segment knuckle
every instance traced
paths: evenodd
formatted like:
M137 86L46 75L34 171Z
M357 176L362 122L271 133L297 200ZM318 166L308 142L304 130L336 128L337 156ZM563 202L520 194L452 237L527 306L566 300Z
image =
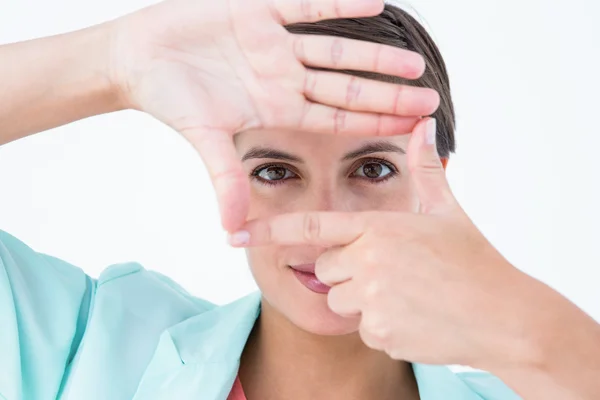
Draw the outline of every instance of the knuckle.
M313 105L313 103L309 101L305 101L303 105L303 108L299 119L297 125L298 128L305 128L308 124L307 122L308 116L311 112Z
M374 131L375 136L382 136L384 131L383 132L384 120L383 121L384 116L382 115L376 115L376 123Z
M334 122L334 132L335 134L339 134L345 127L346 123L346 115L347 115L345 111L341 109L336 109L335 113L334 114L334 118L333 124Z
M387 348L391 340L391 330L387 325L380 324L371 329L371 333L376 341L381 344L382 348Z
M360 82L357 77L353 76L352 76L349 81L347 88L346 99L346 104L349 105L355 102L358 97L359 96L361 91L361 87Z
M381 292L381 285L376 281L370 281L372 282L368 283L363 293L364 299L366 304L372 304L377 301L377 300L380 296Z
M394 101L392 104L391 114L397 114L401 115L404 114L404 104L403 100L405 93L407 89L404 85L397 85Z
M335 0L334 3L334 12L335 18L339 18L342 17L342 12L339 0Z
M390 358L397 360L403 360L410 359L409 346L408 348L407 343L414 343L405 335L402 337L397 337L397 339L393 341L389 341L383 351L387 353ZM398 335L398 332L395 333Z
M379 258L379 251L375 248L370 246L362 250L363 257L362 255L362 258L364 263L369 267L375 265L377 265Z
M383 45L376 45L375 48L373 58L372 72L373 71L378 73L382 71L380 71L380 61L381 61Z
M441 164L438 159L432 159L434 158L424 160L416 157L411 158L407 163L408 168L411 173L416 173L416 172L432 174L436 175L442 173L442 168Z
M404 358L405 357L403 352L398 349L393 348L393 349L386 350L386 352L390 358L394 359L395 360L403 360Z
M310 20L312 20L312 7L311 0L300 0L300 5L301 11L304 17Z
M388 324L386 324L384 320L380 318L370 317L363 317L359 330L359 333L364 342L370 347L380 349L387 349L391 340L391 330Z
M293 50L296 57L296 58L302 62L306 62L306 56L304 44L304 37L301 35L292 35L293 41Z
M314 71L310 69L306 69L305 74L304 86L303 90L306 96L310 97L314 96L315 89L317 82L317 73Z
M273 229L272 228L271 223L267 223L263 225L262 231L261 233L263 238L266 243L272 243L273 239L273 235L272 233Z
M320 220L318 214L314 213L308 213L304 215L303 227L304 239L310 243L311 242L318 241L321 235L321 225Z
M338 66L343 56L344 49L343 48L343 42L339 39L337 38L332 41L331 50L331 59L334 67Z

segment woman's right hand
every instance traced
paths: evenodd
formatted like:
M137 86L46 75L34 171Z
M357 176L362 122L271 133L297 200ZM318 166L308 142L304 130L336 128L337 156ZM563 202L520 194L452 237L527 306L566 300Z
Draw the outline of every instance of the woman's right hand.
M439 95L431 89L402 86L354 77L340 73L312 70L306 67L371 71L415 80L424 72L425 66L422 56L401 49L341 38L290 34L283 26L290 24L336 18L375 16L383 10L383 2L378 0L168 0L114 21L111 25L110 75L119 88L126 106L147 112L178 131L197 149L209 171L220 204L222 224L229 232L238 229L245 221L249 202L249 183L233 144L232 135L250 129L281 129L334 134L367 135L409 134L419 117L435 112L439 104Z

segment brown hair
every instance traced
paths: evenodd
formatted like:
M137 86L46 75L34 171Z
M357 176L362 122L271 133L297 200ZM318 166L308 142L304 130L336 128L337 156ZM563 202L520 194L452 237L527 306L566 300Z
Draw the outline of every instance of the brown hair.
M389 82L432 88L440 94L440 107L433 115L438 121L438 130L437 134L438 152L442 158L447 158L455 149L455 114L451 95L449 79L444 61L438 48L423 26L407 12L393 5L386 4L383 12L376 17L327 20L314 23L305 23L290 25L286 27L291 33L302 34L313 34L343 37L388 45L410 50L421 54L425 59L427 68L423 76L417 80L406 80L401 78L368 72L356 71L342 71L349 74Z

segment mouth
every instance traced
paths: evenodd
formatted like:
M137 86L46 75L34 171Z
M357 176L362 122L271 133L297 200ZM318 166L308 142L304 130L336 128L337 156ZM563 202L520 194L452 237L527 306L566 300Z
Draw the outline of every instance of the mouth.
M313 292L319 294L327 294L331 288L331 287L322 282L316 277L315 272L315 263L309 264L289 265L297 279L308 289Z

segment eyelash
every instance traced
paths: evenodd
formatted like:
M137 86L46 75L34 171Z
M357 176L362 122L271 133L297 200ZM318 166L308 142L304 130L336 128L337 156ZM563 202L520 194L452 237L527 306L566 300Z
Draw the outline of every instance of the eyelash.
M273 181L264 180L258 176L261 171L268 168L273 167L285 168L285 169L289 170L296 175L298 175L290 165L284 164L270 163L272 164L264 164L257 167L251 172L251 178L256 181L267 186L276 186L285 183L289 179L294 179L296 178L291 178Z
M361 160L359 164L352 168L353 172L351 175L358 169L363 167L367 164L372 163L379 163L384 165L390 169L390 173L384 177L379 179L372 179L361 177L353 176L356 178L361 179L373 184L377 184L382 183L390 179L395 177L399 174L399 170L394 166L394 164L384 158L377 158L374 157L362 160Z
M362 160L358 165L353 166L351 177L363 180L371 184L379 184L385 182L390 179L395 177L399 174L399 170L389 161L383 158L370 158ZM381 179L372 179L356 176L352 176L355 171L370 163L381 163L390 169L390 173ZM276 163L272 163L268 164L264 164L257 167L250 173L250 178L266 186L276 186L284 183L290 179L297 179L295 178L290 178L272 181L264 180L257 175L263 170L272 167L284 168L290 171L296 175L298 175L292 167L286 164Z

